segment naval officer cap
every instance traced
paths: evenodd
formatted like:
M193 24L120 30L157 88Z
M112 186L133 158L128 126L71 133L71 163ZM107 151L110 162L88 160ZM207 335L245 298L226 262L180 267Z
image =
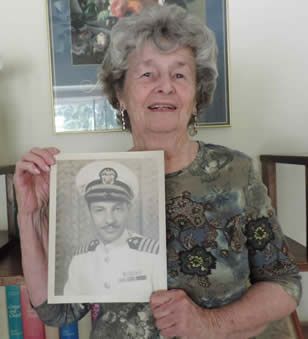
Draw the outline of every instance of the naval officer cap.
M94 161L81 168L76 177L76 184L80 194L84 196L88 203L95 201L131 201L138 195L138 181L136 176L130 168L120 163L113 161Z

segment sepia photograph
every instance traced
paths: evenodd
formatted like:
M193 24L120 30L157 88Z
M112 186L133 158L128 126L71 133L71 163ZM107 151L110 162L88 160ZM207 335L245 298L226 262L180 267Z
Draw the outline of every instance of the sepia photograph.
M151 151L149 152L131 152L84 154L58 154L56 164L51 168L50 195L49 264L48 279L48 303L83 302L147 302L152 292L167 288L166 260L165 209L164 173L163 151Z

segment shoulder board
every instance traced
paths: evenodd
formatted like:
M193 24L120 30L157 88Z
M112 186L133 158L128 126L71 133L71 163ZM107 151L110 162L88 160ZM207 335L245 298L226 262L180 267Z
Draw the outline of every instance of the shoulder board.
M135 235L130 237L126 240L130 248L138 251L150 253L154 254L158 254L159 250L159 244L156 240L138 235Z
M82 254L93 251L95 251L96 248L99 244L100 243L98 239L93 239L95 240L92 240L88 243L85 244L78 247L73 250L73 255L77 255Z

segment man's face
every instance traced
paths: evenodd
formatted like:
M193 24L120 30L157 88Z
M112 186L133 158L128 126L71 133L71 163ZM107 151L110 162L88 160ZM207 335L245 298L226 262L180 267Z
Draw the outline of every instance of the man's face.
M124 201L101 201L90 203L89 208L93 221L99 233L101 240L105 243L109 243L114 241L120 237L123 233L126 227L126 222L128 218L129 210L129 204Z

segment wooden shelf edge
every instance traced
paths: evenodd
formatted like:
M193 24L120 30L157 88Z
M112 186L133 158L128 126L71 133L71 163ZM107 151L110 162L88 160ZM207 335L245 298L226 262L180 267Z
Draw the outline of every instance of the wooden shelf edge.
M308 272L308 263L306 262L304 263L297 263L297 264L299 268L300 272Z
M0 278L0 286L17 285L23 285L24 283L24 277L20 275L20 276L1 277Z
M286 238L288 245L290 253L293 255L294 259L300 270L301 271L307 272L308 270L307 250L307 248L293 239L289 237L286 236Z
M308 338L308 322L301 322L302 331L303 331L304 338Z
M308 165L308 156L306 155L279 155L265 154L261 154L260 157L261 162L283 163L285 164L304 165Z
M24 280L23 275L21 262L21 258L20 245L18 240L13 240L9 246L6 251L1 252L0 259L0 285L8 285L23 284Z
M13 174L15 171L15 165L8 165L4 166L0 166L0 175Z

